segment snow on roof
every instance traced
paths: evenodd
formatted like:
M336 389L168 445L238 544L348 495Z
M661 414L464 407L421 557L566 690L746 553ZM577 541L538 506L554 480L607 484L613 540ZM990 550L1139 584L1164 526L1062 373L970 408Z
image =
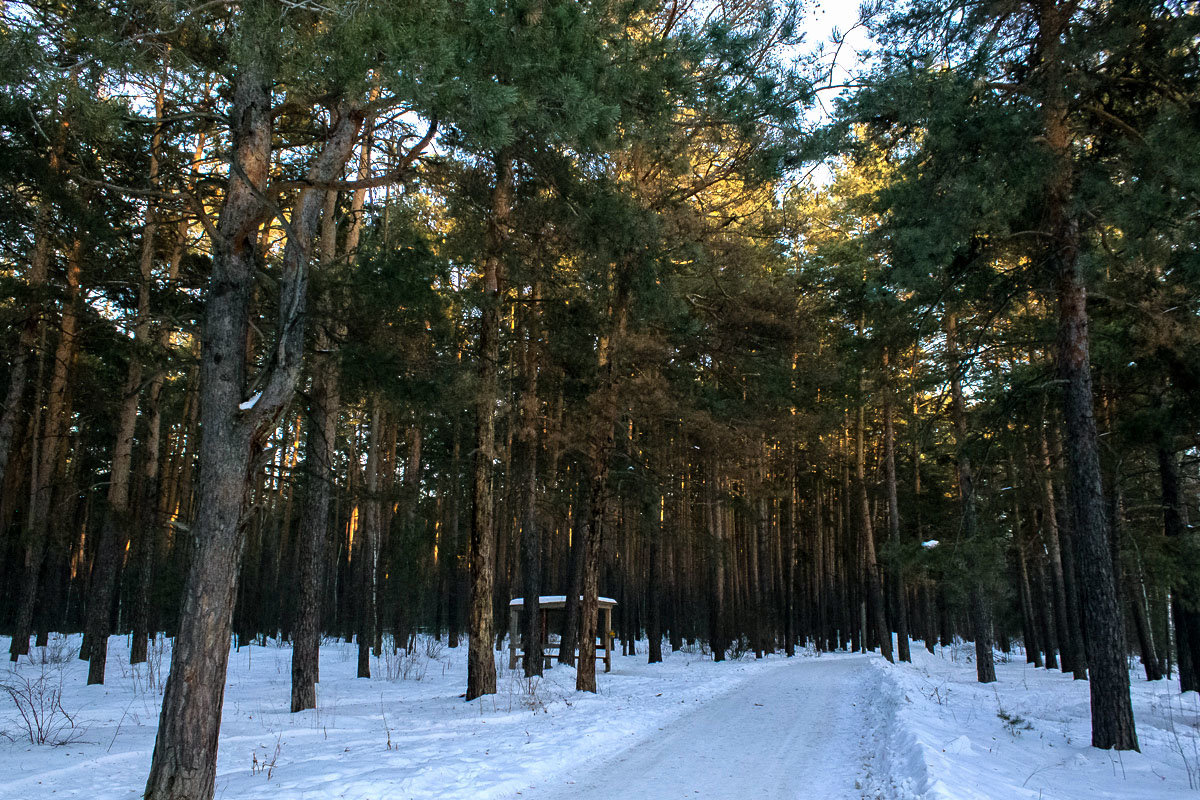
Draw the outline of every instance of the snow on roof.
M560 603L566 603L566 595L549 595L547 596L539 596L539 604ZM608 597L600 596L597 601L601 604L617 605L617 600ZM524 598L515 598L510 601L510 606L523 606L524 602ZM581 595L580 600L584 600Z

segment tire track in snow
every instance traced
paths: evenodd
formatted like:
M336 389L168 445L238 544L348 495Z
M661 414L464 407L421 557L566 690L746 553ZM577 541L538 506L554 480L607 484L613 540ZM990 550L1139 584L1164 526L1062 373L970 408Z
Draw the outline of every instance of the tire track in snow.
M875 734L891 726L892 706L881 701L880 672L871 668L867 657L833 657L797 659L794 664L766 671L688 713L648 737L577 774L545 780L515 796L525 800L677 800L703 798L727 800L778 800L807 797L837 800L879 796L863 785L884 785L868 773L889 763L875 752L886 739Z

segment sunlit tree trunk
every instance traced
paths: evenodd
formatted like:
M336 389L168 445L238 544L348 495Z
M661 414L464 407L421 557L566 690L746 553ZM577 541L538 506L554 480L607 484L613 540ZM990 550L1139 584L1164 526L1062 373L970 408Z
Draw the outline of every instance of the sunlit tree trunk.
M39 582L49 534L51 500L53 495L53 477L58 467L66 430L68 385L77 355L81 309L80 286L83 252L83 242L76 238L67 259L67 289L63 304L59 338L53 357L50 386L46 396L40 437L35 458L30 459L33 470L30 482L29 515L25 529L24 558L10 658L14 661L28 652L28 642L32 629Z
M857 491L860 529L859 533L862 550L867 609L870 616L870 625L876 633L882 655L890 662L894 660L892 647L891 634L886 622L881 576L877 560L870 506L866 483L865 458L865 409L861 400L857 408L855 446L855 487Z
M502 289L504 280L502 256L508 233L513 174L512 157L507 152L496 155L492 205L487 224L486 251L483 266L483 292L478 351L478 381L475 400L476 432L473 474L473 502L469 562L470 577L468 678L466 696L467 701L496 692L496 669L492 651L495 572L494 554L496 541L495 504L492 481L496 456L495 425L499 373Z

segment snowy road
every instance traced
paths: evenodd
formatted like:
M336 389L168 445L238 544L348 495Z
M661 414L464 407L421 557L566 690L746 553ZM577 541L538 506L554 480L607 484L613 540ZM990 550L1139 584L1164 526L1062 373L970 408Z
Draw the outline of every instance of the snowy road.
M544 781L516 795L523 800L626 800L704 798L715 800L778 800L811 797L833 800L864 797L856 785L872 755L865 734L872 726L868 716L876 712L863 689L872 679L865 657L800 659L751 678L727 693L715 697L648 738L575 774Z

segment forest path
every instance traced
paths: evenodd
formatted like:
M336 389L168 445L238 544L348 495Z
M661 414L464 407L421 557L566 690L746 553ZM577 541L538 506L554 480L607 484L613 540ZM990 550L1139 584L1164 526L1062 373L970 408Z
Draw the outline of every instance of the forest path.
M710 798L714 800L779 800L806 797L838 800L865 796L857 784L876 746L870 742L874 710L867 687L875 680L866 657L798 658L795 663L769 670L712 699L646 738L578 773L544 781L518 794L521 799L540 798L559 800L671 800Z

